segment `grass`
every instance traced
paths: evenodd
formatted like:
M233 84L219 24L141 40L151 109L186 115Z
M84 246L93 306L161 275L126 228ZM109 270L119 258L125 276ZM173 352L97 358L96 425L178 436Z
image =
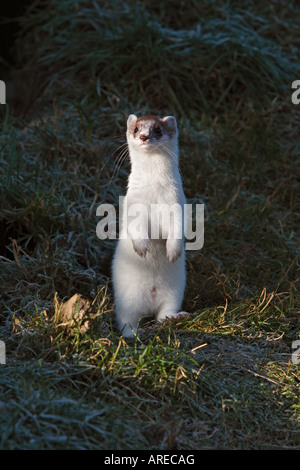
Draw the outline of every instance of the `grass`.
M10 449L299 449L299 365L292 363L292 343L299 338L299 294L298 261L299 195L297 175L299 156L299 110L291 102L291 84L299 72L299 8L294 1L283 6L278 2L192 2L187 9L182 2L103 2L55 0L37 3L20 21L21 29L16 45L17 67L5 108L1 106L2 124L0 139L0 246L1 280L0 339L6 341L7 365L0 365L0 448ZM180 128L181 169L187 201L205 203L205 241L202 251L187 254L188 283L183 307L190 315L171 324L158 325L152 320L142 320L146 336L127 341L119 335L115 322L109 264L115 242L101 242L96 235L96 207L103 202L117 203L119 195L125 192L129 166L122 156L126 119L129 113L175 114ZM91 322L85 330L85 318L73 316L72 322L63 317L63 304L76 293L88 301Z

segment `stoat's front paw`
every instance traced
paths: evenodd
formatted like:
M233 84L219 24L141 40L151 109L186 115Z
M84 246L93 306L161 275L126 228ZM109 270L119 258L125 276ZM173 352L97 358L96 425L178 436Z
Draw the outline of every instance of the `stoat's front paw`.
M166 254L168 259L170 263L174 263L182 254L182 240L178 239L167 239L166 246Z
M135 251L139 256L144 257L146 256L147 252L150 252L150 244L149 239L134 239L132 240L133 244L133 247Z

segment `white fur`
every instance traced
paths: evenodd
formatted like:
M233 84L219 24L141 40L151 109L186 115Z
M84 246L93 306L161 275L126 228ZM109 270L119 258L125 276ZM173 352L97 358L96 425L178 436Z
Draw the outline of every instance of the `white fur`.
M155 314L158 321L177 316L183 299L186 281L184 239L177 239L171 229L168 219L163 216L159 227L160 239L156 240L150 239L149 226L151 221L147 218L142 220L141 227L141 236L135 240L129 229L122 227L113 261L112 267L115 307L119 327L124 336L128 337L133 336L136 331L138 322L142 316ZM166 132L159 140L152 137L145 143L127 130L127 139L131 163L131 171L128 182L128 190L125 198L124 211L129 211L131 205L135 203L143 203L150 211L150 204L179 204L183 211L185 200L180 173L178 167L178 132L175 118L169 116L161 120L174 129L174 135L170 137ZM140 124L143 134L149 134L150 120ZM128 129L137 121L136 115L130 115L127 122ZM177 215L175 213L175 229L181 226L182 220L176 220Z

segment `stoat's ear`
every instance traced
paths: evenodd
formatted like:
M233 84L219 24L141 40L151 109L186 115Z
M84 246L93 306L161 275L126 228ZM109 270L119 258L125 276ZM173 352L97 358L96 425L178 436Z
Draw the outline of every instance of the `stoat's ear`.
M127 120L127 127L128 129L134 125L134 127L137 119L138 119L136 115L133 114L129 115L129 116Z
M175 117L171 116L167 116L163 118L162 121L165 125L165 126L169 132L173 133L177 133L177 123Z

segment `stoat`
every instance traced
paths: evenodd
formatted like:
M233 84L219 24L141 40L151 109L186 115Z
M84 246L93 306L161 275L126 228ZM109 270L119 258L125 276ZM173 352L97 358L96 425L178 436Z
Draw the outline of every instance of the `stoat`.
M176 119L171 116L160 118L153 116L138 117L132 114L127 119L127 140L131 165L127 193L124 199L122 221L127 220L127 224L121 223L120 234L112 264L112 275L116 316L121 333L126 337L134 336L137 330L138 321L142 316L155 315L158 321L163 321L167 318L176 318L187 312L179 312L184 294L186 278L185 265L185 254L183 232L183 212L185 201L181 177L178 166L178 132ZM139 215L132 209L141 206L146 209L140 211L137 225L133 214ZM158 207L161 215L154 218ZM170 207L177 209L168 213Z

